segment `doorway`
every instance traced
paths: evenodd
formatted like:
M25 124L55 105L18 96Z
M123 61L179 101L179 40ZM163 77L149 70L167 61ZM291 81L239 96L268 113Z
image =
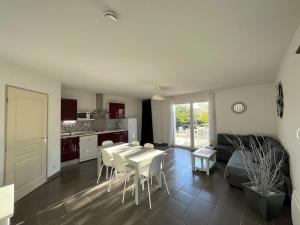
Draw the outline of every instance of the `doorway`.
M22 89L13 87L7 87L6 92L7 96L6 111L6 145L5 149L6 153L5 158L5 184L15 183L15 199L16 201L32 191L42 184L46 182L47 162L47 138L48 96L44 94Z
M177 146L192 148L201 148L205 147L209 145L209 103L207 102L192 102L194 103L175 104L175 114L174 121L175 125L174 144Z

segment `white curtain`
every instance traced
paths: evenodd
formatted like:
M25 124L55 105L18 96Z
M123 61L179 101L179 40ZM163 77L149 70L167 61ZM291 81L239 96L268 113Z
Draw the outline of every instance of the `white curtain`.
M211 145L215 145L216 141L216 129L215 112L215 95L212 91L208 96L209 107L208 111L209 109L209 144Z
M174 144L175 127L175 107L174 102L173 104L170 100L168 107L169 111L169 132L168 136L169 134L168 141L168 146L173 146Z

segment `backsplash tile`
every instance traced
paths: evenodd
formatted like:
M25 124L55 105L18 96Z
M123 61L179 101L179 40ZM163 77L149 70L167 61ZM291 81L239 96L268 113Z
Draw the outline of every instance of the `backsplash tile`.
M61 133L80 132L87 131L91 131L92 129L92 121L89 121L80 120L76 121L65 121L61 122ZM105 122L105 130L111 130L120 129L119 125L120 121L122 125L122 129L125 128L126 128L126 120L124 119L106 119Z
M90 131L92 130L91 125L91 121L77 120L79 121L65 121L61 122L61 133L79 132L86 131Z
M121 122L122 126L123 127L121 128L126 128L126 123L125 119L106 119L105 122L105 129L109 130L120 129L121 127L119 127L119 123Z

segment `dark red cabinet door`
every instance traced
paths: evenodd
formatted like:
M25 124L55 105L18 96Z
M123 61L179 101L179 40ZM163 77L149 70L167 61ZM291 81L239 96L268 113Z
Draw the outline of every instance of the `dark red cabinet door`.
M79 137L75 137L73 138L67 138L61 139L61 162L65 162L71 160L78 159L79 157Z
M62 121L67 120L77 120L77 100L71 99L61 99L61 119Z
M124 131L123 133L122 131L122 141L127 143L128 141L128 131Z
M109 103L109 118L112 119L120 119L125 118L125 104L121 103Z
M98 146L101 146L102 144L102 142L109 140L111 140L111 136L110 133L105 133L101 134L98 134Z
M115 143L120 142L128 142L128 132L126 131L122 132L115 132L100 134L98 134L98 146L101 146L103 141L111 140L112 141Z

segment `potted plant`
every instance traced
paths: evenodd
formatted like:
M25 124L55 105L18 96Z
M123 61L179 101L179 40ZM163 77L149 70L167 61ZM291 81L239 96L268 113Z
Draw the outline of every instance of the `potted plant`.
M283 184L283 177L280 170L284 162L284 153L280 157L273 146L264 137L250 136L247 144L244 144L242 139L238 137L234 140L229 140L241 154L250 182L246 183L243 183L244 191L247 200L251 208L263 218L268 221L276 218L280 215L280 211L283 205L285 199L285 195L286 194L275 188Z

